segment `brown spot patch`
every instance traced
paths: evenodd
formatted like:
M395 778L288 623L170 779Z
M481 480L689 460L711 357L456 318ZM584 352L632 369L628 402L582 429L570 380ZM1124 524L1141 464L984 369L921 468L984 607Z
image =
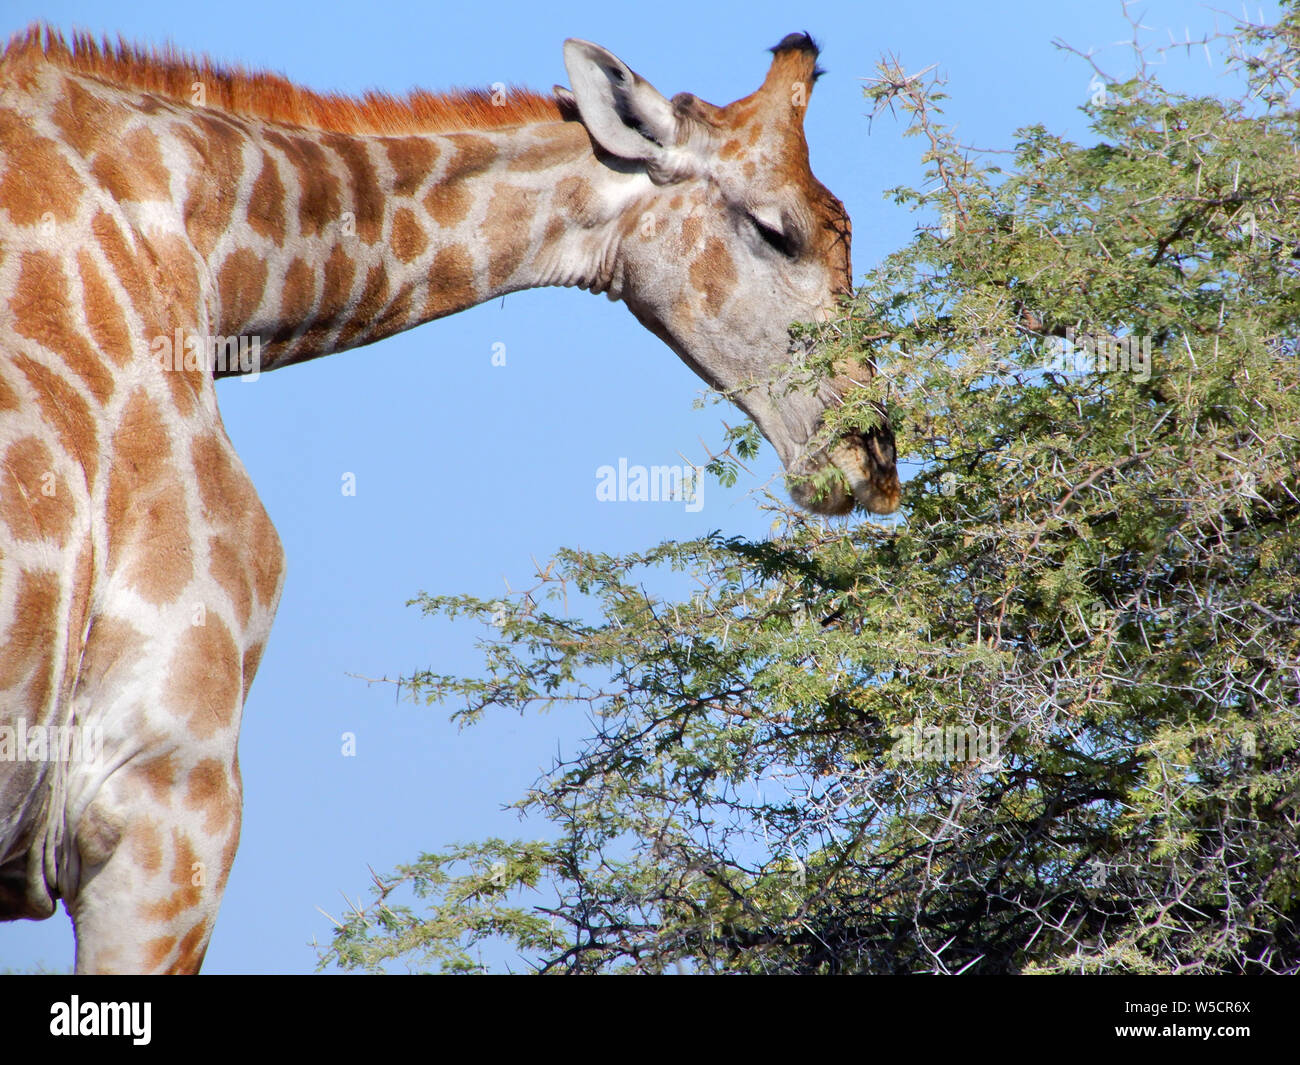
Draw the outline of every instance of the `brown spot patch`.
M498 154L495 146L488 138L471 134L455 134L448 138L457 152L436 184L425 197L424 205L436 222L443 227L454 226L464 219L472 202L467 185L469 180L487 170L494 162Z
M202 900L202 886L192 882L197 871L194 866L200 859L189 838L178 829L172 829L173 862L170 880L178 888L167 898L159 901L142 903L140 909L141 915L152 921L167 922L174 920L177 916L198 906Z
M75 512L75 506L68 486L53 473L54 457L45 443L36 437L25 437L14 442L4 452L0 464L0 517L16 539L32 541L51 539L61 547L66 545Z
M236 800L229 785L229 772L218 759L209 758L202 761L190 771L187 779L186 806L205 812L203 830L211 837L228 829L233 817Z
M131 504L131 516L126 526L120 530L116 545L119 552L129 558L123 575L133 589L146 601L158 605L175 602L192 579L194 572L193 549L189 536L185 489L179 478L173 475L147 492L136 492ZM121 542L129 538L129 545Z
M96 345L120 367L126 365L132 355L132 343L124 313L91 255L84 249L77 254L87 321Z
M404 263L410 263L425 251L428 245L428 238L412 210L403 206L394 213L390 243L396 256Z
M133 863L145 873L156 874L162 870L163 856L161 837L156 827L148 821L142 819L134 821L128 831L127 836Z
M208 944L212 926L209 920L205 919L192 926L180 942L178 957L170 971L175 974L190 974L197 973L201 967Z
M497 186L489 202L483 226L489 250L489 288L496 289L501 286L511 277L522 262L529 243L529 226L536 207L537 192L503 184Z
M407 326L411 319L413 298L415 286L408 284L402 286L375 320L368 334L373 338L377 338L389 336Z
M144 966L147 973L161 969L164 963L176 948L177 936L162 936L150 940L144 944Z
M255 232L279 246L283 245L286 231L285 206L285 191L274 158L263 152L261 169L251 191L247 217L251 227Z
M348 172L351 184L351 200L357 237L367 244L374 244L381 239L385 200L379 186L377 175L364 142L341 135L329 135L324 138L325 145L334 151Z
M151 397L142 389L137 389L129 396L117 425L113 439L116 471L122 475L124 484L149 484L159 479L164 472L171 452L170 439L162 423L160 413ZM110 505L109 510L110 525L120 521L121 513Z
M47 690L55 650L58 645L58 609L60 593L58 576L50 571L38 572L23 571L18 578L13 618L5 635L5 642L0 647L0 689L14 688L38 669L46 676L45 686ZM6 578L12 580L11 574L6 571ZM36 705L43 706L43 700Z
M88 91L74 79L66 79L52 113L53 120L60 129L67 143L82 157L90 156L96 147L105 143L112 145L118 141L121 129L129 113L126 109L110 105L103 97Z
M460 222L468 212L471 199L467 188L459 184L450 184L443 182L431 188L423 200L424 207L439 226L445 228L453 226Z
M228 835L222 853L219 886L224 889L237 847L242 821L242 777L237 750L232 757L228 782L233 803L234 823L232 830Z
M438 157L438 147L433 140L419 137L387 138L384 143L388 158L395 175L392 195L413 197L430 173Z
M241 627L247 626L252 611L252 591L249 576L240 552L220 537L209 537L210 571L214 580L229 595L236 612L236 617Z
M197 481L206 515L211 521L220 516L222 529L239 530L243 524L242 519L250 507L251 487L246 476L237 468L231 457L233 446L225 439L214 434L208 434L193 441L191 447Z
M26 119L10 110L0 108L0 145L4 145L4 168L0 175L0 209L6 210L15 225L36 225L48 213L57 222L67 222L74 219L83 184L61 153L55 141L34 134Z
M192 445L194 468L206 515L231 543L242 545L246 559L252 559L253 589L260 603L269 607L278 600L284 560L282 544L247 475L232 457L233 447L226 438L210 434L195 440Z
M315 303L315 273L305 261L296 257L290 264L280 289L281 295L281 322L291 330L295 329L306 320Z
M202 372L180 372L170 371L165 374L172 400L179 414L187 417L192 411L203 380L211 380L210 376Z
M477 299L473 261L464 245L457 244L440 250L435 257L431 270L432 282L425 311L426 318L434 318L463 309L474 304Z
M691 282L704 296L704 306L707 313L716 315L731 292L734 288L737 277L734 264L723 243L718 237L708 239L704 251L693 260L689 273Z
M2 376L0 376L0 411L11 411L20 409L21 401L19 396L13 385Z
M152 802L166 806L170 806L177 779L177 767L173 753L166 752L135 763L132 768L132 778L147 787Z
M265 642L258 642L249 646L244 653L242 667L243 688L246 696L250 689L261 660L265 647Z
M595 221L597 206L591 187L588 182L575 176L563 178L556 186L552 205L556 211L576 223L585 225Z
M682 220L681 228L682 250L690 251L696 249L700 243L702 228L702 222L698 215L692 214Z
M239 249L230 254L222 264L218 273L218 287L221 303L221 324L225 333L237 333L250 323L262 299L266 284L267 262L251 249Z
M351 346L370 331L387 301L388 287L384 268L379 264L375 264L368 271L363 289L356 307L347 323L340 333L338 344L343 347Z
M203 626L187 626L179 640L167 672L169 680L167 699L174 709L185 716L189 727L197 737L203 738L228 729L237 718L242 702L242 658L231 634L221 619L209 613Z
M47 423L54 427L64 450L80 462L88 484L93 484L98 472L98 447L96 421L92 419L88 403L63 377L27 356L14 356L13 363L25 374L35 391L37 402Z
M113 437L115 459L110 475L106 510L109 530L108 559L110 570L125 565L124 576L141 596L156 604L173 602L193 576L193 550L188 534L185 488L170 462L171 443L156 406L143 390L138 390L129 398Z
M175 324L199 322L201 297L194 249L181 237L172 235L159 235L152 238L151 245L157 257L159 276L156 292L159 303L172 309L165 319L170 325L159 331L173 337ZM205 386L211 387L211 375L205 371L183 372L170 371L165 374L176 410L184 417L191 413L198 395Z
M235 198L229 191L230 184L243 170L242 147L244 138L231 122L206 113L197 113L191 118L192 125L176 126L176 135L190 147L194 155L191 162L188 194L183 210L185 228L201 256L206 259L210 256L218 240L228 230L235 204Z
M284 552L278 533L261 503L254 494L247 534L254 561L254 589L260 605L272 609L278 601L284 569Z
M120 201L150 201L171 199L170 174L163 161L157 137L150 129L138 128L127 135L125 139L96 155L91 168L93 174L114 199Z
M339 181L331 169L326 153L313 141L303 136L292 136L272 131L265 134L267 141L277 146L297 172L297 185L299 192L298 216L300 232L307 236L324 233L327 227L338 223L341 214Z
M34 340L60 356L70 369L80 377L99 403L104 403L113 392L114 379L76 325L72 316L70 283L58 258L47 252L32 251L23 253L18 283L10 301L14 316L15 332Z
M332 322L337 320L349 302L356 268L355 264L342 248L335 246L325 264L323 289L320 306L320 319L325 322Z
M586 148L589 138L584 128L575 123L572 127L567 124L537 127L532 141L528 143L510 159L507 169L516 172L535 172L564 163Z
M482 172L494 163L498 154L496 146L489 138L472 134L453 134L448 138L457 153L449 165L445 177L460 177Z
M180 236L173 234L157 234L150 237L150 245L158 260L158 269L164 282L174 296L172 305L182 318L197 317L197 312L200 308L201 296L197 262L193 248Z
M146 333L151 336L170 331L170 317L160 317L154 285L143 273L136 254L115 220L104 211L98 211L91 221L92 233L102 249L112 274L121 281L131 298L132 304L140 318Z
M757 112L759 103L755 95L736 102L723 109L728 119L734 127L738 127L747 123Z
M199 856L190 839L178 829L173 829L173 863L171 882L178 887L192 889L197 893L201 892L200 886L193 883L196 871L193 866L199 861Z

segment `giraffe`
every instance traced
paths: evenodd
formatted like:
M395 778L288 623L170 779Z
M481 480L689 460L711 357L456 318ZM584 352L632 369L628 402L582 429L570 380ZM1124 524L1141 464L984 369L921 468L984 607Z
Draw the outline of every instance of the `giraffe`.
M850 382L791 383L791 323L826 318L851 284L849 217L810 171L802 117L817 71L817 46L803 33L780 41L759 90L723 108L684 93L668 99L603 47L571 38L562 47L569 88L348 98L311 92L276 76L56 31L34 25L0 54L0 918L48 918L61 898L75 926L77 972L198 972L238 842L242 808L237 742L243 704L267 640L283 583L284 557L276 532L220 421L214 380L254 369L263 372L366 344L518 289L572 285L619 300L704 380L739 404L778 451L796 504L824 514L895 510L900 495L888 422L826 441L820 421Z

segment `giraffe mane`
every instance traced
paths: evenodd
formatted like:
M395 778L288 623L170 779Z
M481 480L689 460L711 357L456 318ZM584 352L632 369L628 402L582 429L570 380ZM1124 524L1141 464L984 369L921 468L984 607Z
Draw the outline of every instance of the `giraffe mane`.
M195 82L203 84L206 108L331 132L387 134L454 132L561 120L564 116L555 97L511 86L498 104L491 93L480 89L457 89L437 94L417 89L401 97L373 90L359 96L319 92L297 85L281 74L251 70L236 64L220 64L205 56L192 56L169 44L159 48L141 47L120 37L115 45L106 36L101 42L88 32L74 31L70 45L60 31L39 22L13 37L0 55L0 62L39 60L118 86L142 90L189 105Z

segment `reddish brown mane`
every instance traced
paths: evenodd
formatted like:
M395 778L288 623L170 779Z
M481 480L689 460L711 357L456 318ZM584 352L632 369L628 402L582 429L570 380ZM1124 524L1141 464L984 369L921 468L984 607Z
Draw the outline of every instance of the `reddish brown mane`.
M195 81L203 85L206 106L278 122L347 133L384 133L439 132L519 125L532 122L561 120L562 114L553 98L517 88L509 89L502 104L494 104L491 93L481 90L455 90L439 95L418 89L401 98L375 91L358 97L316 92L297 86L282 75L217 64L206 57L191 57L169 46L158 49L144 48L119 39L116 45L106 39L101 42L88 33L74 32L70 46L59 31L36 23L11 39L0 56L0 64L39 59L115 85L154 93L182 103L190 104Z

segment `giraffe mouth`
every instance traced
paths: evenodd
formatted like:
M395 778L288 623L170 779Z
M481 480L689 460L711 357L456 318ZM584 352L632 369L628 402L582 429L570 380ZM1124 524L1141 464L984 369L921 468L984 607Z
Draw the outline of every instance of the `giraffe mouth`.
M809 457L791 474L789 484L792 501L806 510L825 515L844 515L858 506L871 513L890 514L897 510L902 495L897 473L894 435L886 423L865 432L847 434ZM842 476L838 478L817 477L831 466Z

